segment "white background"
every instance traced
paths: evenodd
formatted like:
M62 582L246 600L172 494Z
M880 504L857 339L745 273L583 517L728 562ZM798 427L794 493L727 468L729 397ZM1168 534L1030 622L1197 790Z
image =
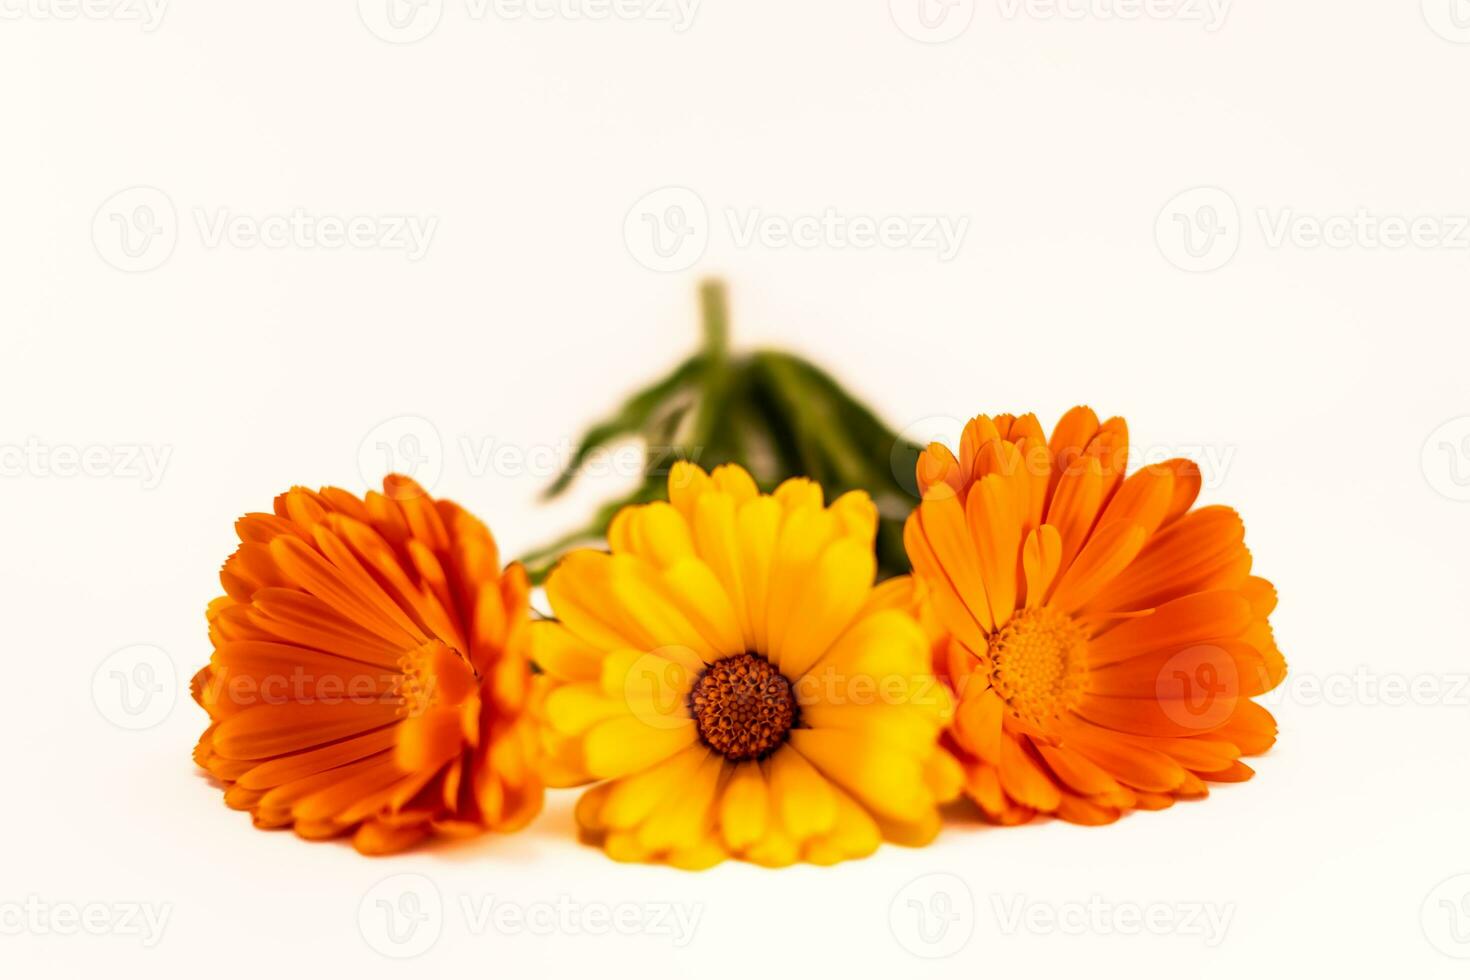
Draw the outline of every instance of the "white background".
M432 2L395 34L380 2L169 3L150 31L132 6L68 9L65 0L0 0L0 277L0 615L6 625L0 867L0 960L7 975L650 976L982 976L1341 975L1462 976L1470 950L1470 877L1470 873L1466 573L1470 483L1467 299L1470 197L1470 4L1238 0L1214 23L1203 5L1155 0L1135 19L1073 0L1068 18L1007 0L934 2L927 31L913 0L708 0L680 27L638 2L598 18ZM1203 498L1241 509L1258 570L1280 587L1275 626L1293 674L1270 698L1282 735L1254 781L1106 828L952 826L927 850L893 848L836 869L723 867L701 874L618 864L574 842L566 792L524 833L382 860L250 828L188 760L204 716L179 688L208 655L203 612L233 541L232 520L293 483L363 489L384 470L375 442L414 450L439 472L433 488L483 514L512 555L572 525L626 480L592 479L556 507L537 504L550 464L583 425L692 347L695 282L709 272L731 280L738 345L782 344L826 363L900 426L985 412L1036 410L1047 425L1078 401L1127 418L1140 451L1200 459L1210 481ZM477 929L460 900L533 908L676 904L701 915L692 938ZM967 219L959 253L855 243L835 234L807 247L738 237L753 213L775 228L830 211L843 221ZM295 212L312 222L404 215L436 223L417 259L385 239L334 248L293 236L271 247L210 233L225 218L246 231ZM422 874L445 908L416 935L438 941L409 963L373 923L405 883ZM157 943L116 921L100 935L58 935L47 916L96 903L168 909ZM118 702L139 663L155 666L152 701ZM653 251L647 220L690 231L668 258ZM1387 248L1382 237L1420 217L1418 241ZM1128 911L1156 916L1161 935L1127 929ZM127 457L167 453L161 472ZM1229 918L1219 935L1195 911ZM1346 234L1314 245L1314 226Z

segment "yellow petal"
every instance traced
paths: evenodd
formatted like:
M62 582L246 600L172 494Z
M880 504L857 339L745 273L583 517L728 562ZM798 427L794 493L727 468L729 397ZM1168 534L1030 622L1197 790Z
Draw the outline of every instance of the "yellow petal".
M639 842L654 852L691 849L713 834L713 804L724 761L718 754L708 753L706 757L686 780L682 791L656 808L635 832Z
M869 733L883 742L916 754L923 754L934 746L942 726L938 713L907 705L861 703L831 704L818 702L801 706L802 725L814 729L834 729Z
M804 703L814 698L832 703L853 703L864 691L873 692L875 684L902 685L902 694L917 694L923 678L932 676L928 641L917 621L910 614L897 610L882 610L858 620L834 643L825 656L797 681L798 699ZM835 690L836 699L825 696ZM884 695L889 703L898 700ZM877 700L870 695L869 704Z
M796 599L784 630L778 633L773 622L769 653L772 660L787 677L799 677L824 654L840 634L846 630L866 600L876 572L876 556L871 546L845 537L831 543L808 569L805 583L795 586Z
M834 792L824 777L820 774L797 752L789 748L784 748L774 753L769 762L771 783L770 790L780 814L782 824L797 844L826 832L834 825L837 815L837 806Z
M679 460L670 468L667 484L669 502L692 524L699 499L713 489L713 482L703 469L691 462Z
M739 620L729 594L719 579L704 561L691 556L671 565L664 570L662 578L665 592L684 616L699 632L713 650L723 656L745 651L746 647Z
M675 754L696 740L696 728L692 720L676 726L653 727L637 717L625 716L601 722L588 731L583 748L588 774L600 778L614 778L644 769Z
M623 711L636 717L653 727L675 727L689 718L688 695L699 673L685 660L670 660L665 655L673 651L666 649L649 653L632 650L621 650L607 655L599 688L603 696L621 705Z
M561 735L572 736L580 735L596 724L627 713L627 705L606 696L598 684L585 682L561 685L551 690L547 695L544 703L545 715L552 729Z
M759 492L754 480L746 470L735 464L725 464L715 468L711 474L712 480L718 490L732 497L738 506L757 498Z
M724 790L720 806L720 825L724 841L731 850L738 853L758 841L763 835L767 826L769 807L768 791L760 764L752 761L738 764Z
M771 495L778 501L788 514L803 509L814 509L819 510L823 508L823 493L820 485L807 477L792 477L782 482Z
M556 616L566 628L587 644L605 650L627 647L647 647L643 637L627 623L607 601L613 556L582 548L564 556L548 576L545 586L546 595Z
M702 870L713 866L723 861L728 855L717 839L712 836L706 836L693 846L673 849L667 854L667 861L671 866L684 870Z
M840 495L831 505L830 509L839 519L844 536L850 537L871 550L876 534L878 522L878 511L870 496L865 491L855 490Z
M882 841L881 832L873 818L847 794L833 787L835 806L835 820L828 832L819 838L808 842L803 852L803 857L814 864L825 865L872 854Z
M601 810L601 820L604 825L618 829L629 829L641 823L660 805L678 795L689 779L709 756L709 749L695 743L674 756L643 771L607 784L609 788Z
M657 501L637 509L635 516L634 542L640 556L645 558L658 567L667 567L694 555L694 548L691 534L683 516L672 504Z
M781 505L769 497L755 497L739 507L737 518L737 529L740 546L741 577L744 587L747 610L747 623L753 635L749 638L753 650L766 650L767 599L771 566L781 525L782 513Z
M829 512L806 505L785 514L771 565L766 610L766 644L760 649L768 653L781 649L789 626L805 612L798 605L802 589L813 577L818 560L824 549L837 536L838 520Z
M901 821L919 820L932 806L919 759L885 744L867 735L845 731L796 729L790 733L790 744L826 776L851 793L870 811Z
M625 645L644 650L654 650L666 647L686 648L702 661L713 660L719 653L680 610L664 589L657 571L647 563L629 556L612 556L610 572L606 581L609 594L603 597L602 606L614 608L627 625L624 631L637 639Z
M696 551L720 582L731 604L744 649L755 649L755 637L751 626L742 571L742 545L737 535L735 500L729 494L712 492L704 494L695 505L693 528Z

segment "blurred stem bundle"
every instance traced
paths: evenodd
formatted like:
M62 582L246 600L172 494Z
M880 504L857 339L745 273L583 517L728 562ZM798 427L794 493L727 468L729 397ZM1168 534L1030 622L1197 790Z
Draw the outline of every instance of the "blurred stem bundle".
M615 413L590 427L582 436L565 469L543 495L548 500L565 493L591 454L625 438L641 441L644 455L642 484L626 496L605 503L584 526L521 558L539 583L567 548L601 543L612 519L622 507L666 498L666 477L674 462L688 459L707 470L724 463L737 463L749 471L764 492L792 476L807 476L821 484L829 500L855 488L872 494L881 515L876 548L881 578L910 571L902 542L902 523L915 502L913 474L920 447L904 440L824 370L804 358L779 350L761 350L739 355L730 353L727 297L723 282L705 281L700 290L703 331L703 347L663 377L631 395Z

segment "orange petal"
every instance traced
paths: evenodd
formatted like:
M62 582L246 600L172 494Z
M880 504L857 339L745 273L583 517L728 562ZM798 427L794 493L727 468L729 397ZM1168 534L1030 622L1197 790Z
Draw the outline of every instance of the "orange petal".
M1252 622L1250 605L1239 593L1232 591L1211 591L1186 596L1161 605L1148 616L1123 621L1102 635L1092 639L1089 645L1089 666L1094 668L1150 653L1181 651L1195 644L1238 637Z

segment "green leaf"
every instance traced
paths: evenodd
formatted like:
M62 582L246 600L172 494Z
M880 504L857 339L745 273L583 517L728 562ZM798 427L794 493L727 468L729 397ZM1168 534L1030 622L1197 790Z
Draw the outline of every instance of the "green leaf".
M703 368L703 355L696 354L687 359L661 380L641 390L628 399L616 414L593 425L583 434L565 469L543 493L543 499L552 499L563 493L571 484L580 468L592 452L623 436L642 435L644 429L656 415L668 409L669 403Z

